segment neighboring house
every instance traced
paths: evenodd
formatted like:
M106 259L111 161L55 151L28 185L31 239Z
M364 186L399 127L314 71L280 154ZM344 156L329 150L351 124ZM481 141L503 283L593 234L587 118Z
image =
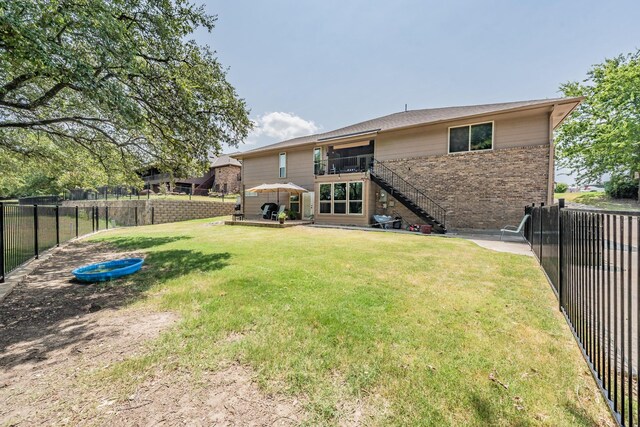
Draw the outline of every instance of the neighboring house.
M149 169L141 176L147 187L150 186L154 191L158 191L160 185L172 186L173 191L189 193L193 190L193 194L198 195L208 195L210 191L227 194L230 193L234 194L239 193L241 181L241 170L242 164L236 159L227 154L211 157L211 163L209 171L201 177L181 178L174 178L172 185L170 174L166 173L161 173L156 169Z
M374 119L332 131L293 139L233 155L242 161L242 185L245 190L263 183L292 182L310 191L301 197L280 193L280 201L305 218L313 216L317 224L369 225L374 214L399 215L408 223L430 223L440 232L450 229L497 229L509 224L518 224L528 203L553 203L554 165L553 131L583 98L552 99L406 111ZM246 216L258 215L262 203L275 201L275 195L251 193L244 191L242 205Z

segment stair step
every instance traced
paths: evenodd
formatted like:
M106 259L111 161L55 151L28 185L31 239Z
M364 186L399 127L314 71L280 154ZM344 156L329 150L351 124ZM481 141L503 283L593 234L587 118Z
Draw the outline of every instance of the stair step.
M418 204L411 198L401 192L397 191L391 184L377 175L372 171L370 171L370 175L387 193L393 197L423 220L432 225L435 232L444 233L447 231L443 224L437 220L425 209Z

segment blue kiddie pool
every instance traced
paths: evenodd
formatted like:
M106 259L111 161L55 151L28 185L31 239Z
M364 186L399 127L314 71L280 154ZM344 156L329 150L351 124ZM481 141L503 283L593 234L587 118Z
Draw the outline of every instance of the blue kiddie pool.
M117 260L93 264L83 266L73 270L72 273L79 281L86 282L99 282L106 281L132 274L140 270L145 260L141 258L125 258L123 259Z

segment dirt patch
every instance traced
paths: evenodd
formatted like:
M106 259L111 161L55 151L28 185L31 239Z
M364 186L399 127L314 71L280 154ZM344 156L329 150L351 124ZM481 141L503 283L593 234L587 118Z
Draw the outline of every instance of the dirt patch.
M144 254L118 251L108 245L77 242L61 249L42 264L0 304L0 425L224 425L297 425L302 418L302 405L295 400L264 394L253 380L253 374L249 368L235 364L216 372L206 372L198 375L182 370L152 372L136 389L134 393L123 400L116 384L98 380L99 374L115 364L148 352L148 343L178 320L175 314L128 307L127 303L143 292L134 279L82 286L72 280L71 269L89 263L127 256L140 256ZM243 334L237 334L230 341L241 340Z
M106 402L113 407L108 411L111 418L128 425L165 425L268 426L287 426L299 424L302 417L302 404L297 401L264 394L252 379L253 373L249 368L235 364L214 373L207 372L195 378L187 372L175 372L158 375L141 385L125 404L118 405L114 402Z

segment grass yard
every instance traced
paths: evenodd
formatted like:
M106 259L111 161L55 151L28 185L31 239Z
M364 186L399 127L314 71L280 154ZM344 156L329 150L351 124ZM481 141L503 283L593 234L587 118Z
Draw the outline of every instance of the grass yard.
M613 199L607 196L605 192L584 192L570 193L555 193L554 196L555 200L563 198L568 202L578 203L582 204L610 210L640 210L640 204L638 204L636 200L628 199Z
M148 269L134 277L133 285L145 291L134 305L177 312L183 320L155 341L147 352L98 372L100 383L116 384L122 400L147 377L177 370L190 372L194 377L235 360L253 369L263 392L296 397L304 403L308 425L345 423L354 410L362 412L361 423L379 425L585 425L608 425L611 419L572 337L557 308L557 301L533 258L490 251L459 239L299 227L284 229L214 226L203 220L118 230L94 236L91 241L107 242L119 248L146 252Z

